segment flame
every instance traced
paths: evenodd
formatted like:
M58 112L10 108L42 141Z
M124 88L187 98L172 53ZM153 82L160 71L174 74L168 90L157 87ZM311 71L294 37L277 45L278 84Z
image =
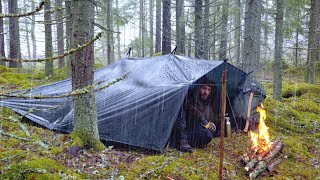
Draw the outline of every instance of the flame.
M249 133L251 138L252 144L252 149L258 150L259 149L265 150L269 148L271 144L270 143L269 135L268 130L269 129L266 125L265 123L266 115L266 111L263 107L263 104L261 104L261 108L259 105L256 110L256 111L260 113L260 116L258 128L257 132L251 131Z

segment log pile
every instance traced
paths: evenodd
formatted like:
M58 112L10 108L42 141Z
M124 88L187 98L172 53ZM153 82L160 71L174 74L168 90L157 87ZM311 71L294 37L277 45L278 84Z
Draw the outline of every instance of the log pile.
M280 139L276 139L269 147L265 148L256 149L251 149L245 154L241 157L241 161L244 165L245 170L249 173L249 175L250 179L254 179L261 173L265 175L273 171L278 164L280 164L282 159L282 155L280 155L280 153L284 146Z

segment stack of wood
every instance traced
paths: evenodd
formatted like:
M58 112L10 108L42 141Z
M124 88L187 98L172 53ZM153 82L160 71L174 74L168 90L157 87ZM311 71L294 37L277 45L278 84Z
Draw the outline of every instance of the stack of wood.
M261 173L265 174L269 173L273 171L277 165L281 163L281 157L283 157L279 155L280 151L282 150L284 146L280 139L277 139L268 147L264 149L263 148L257 149L257 148L249 150L248 152L241 157L241 160L245 167L244 166L245 169L249 174L250 179L254 179Z

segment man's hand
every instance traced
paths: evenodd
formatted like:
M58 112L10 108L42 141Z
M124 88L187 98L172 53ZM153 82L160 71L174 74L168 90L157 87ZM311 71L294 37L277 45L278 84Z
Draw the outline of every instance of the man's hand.
M202 126L204 127L210 131L215 131L216 130L216 126L213 124L215 123L209 122L205 125Z

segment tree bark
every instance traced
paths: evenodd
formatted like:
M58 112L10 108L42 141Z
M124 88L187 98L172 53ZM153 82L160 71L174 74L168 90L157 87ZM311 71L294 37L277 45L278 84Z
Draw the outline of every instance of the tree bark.
M110 64L114 62L112 51L113 44L111 43L113 42L112 37L113 37L112 32L112 22L111 18L112 4L112 0L106 0L106 13L107 19L106 17L107 31L107 64Z
M0 57L5 57L5 50L4 35L4 25L3 18L0 18ZM3 13L2 10L2 1L0 0L0 11L1 15ZM0 65L5 66L6 66L6 62L4 62L0 61Z
M195 31L194 35L195 47L195 57L198 58L202 58L203 56L203 32L202 15L202 0L195 0Z
M259 69L261 65L260 66L260 62L261 56L260 57L261 51L261 14L262 4L262 0L258 0L258 2L257 13L255 23L256 21L256 36L255 40L256 38L255 44L256 50L256 54L255 67L253 68L258 69Z
M66 23L66 49L69 50L71 49L72 43L72 22L71 5L71 0L65 0L65 5ZM66 68L66 77L69 78L71 77L72 73L71 66L71 62L74 56L72 54L67 57Z
M161 52L161 0L156 0L156 32L155 49L155 53Z
M209 46L209 42L210 36L209 27L210 13L209 15L210 7L210 1L208 0L204 0L204 17L203 15L204 19L204 30L203 47L204 52L203 57L203 59L209 59L209 53L210 55Z
M311 0L310 19L309 28L308 47L308 51L306 69L306 75L305 82L310 84L314 84L315 80L315 62L319 61L319 54L318 56L319 50L316 49L320 46L319 45L318 39L320 35L320 22L319 18L320 14L320 2L317 0Z
M51 9L51 4L50 0L46 0L44 6L45 14L44 12L45 30L45 57L52 57L53 55L52 38L52 33L51 22L52 24L51 17L51 13L49 12ZM51 61L46 61L45 64L45 76L47 77L53 75L54 71L53 70L53 62Z
M239 66L241 62L240 61L241 51L240 53L241 47L241 0L234 0L235 10L234 20L235 26L234 36L235 54L235 62L237 66Z
M19 21L18 23L18 17L13 17L9 18L9 25L10 43L10 51L9 58L16 59L21 59L20 42ZM9 0L8 3L8 12L11 14L17 14L17 0ZM9 62L9 67L14 68L20 68L22 67L22 63L14 62L10 61L12 62Z
M72 133L73 143L76 147L90 148L92 147L97 148L99 144L99 136L97 122L97 116L95 98L94 93L88 93L80 95L74 97L74 128ZM90 1L83 1L73 0L71 8L72 12L72 38L72 47L75 48L80 44L84 44L94 38L94 3ZM94 76L93 68L94 64L94 46L95 45L91 44L84 49L75 53L75 56L71 63L72 69L72 89L74 90L82 88L89 86L93 84Z
M58 53L59 55L64 53L64 36L63 19L63 12L62 10L58 10L56 13L57 25L56 24L57 32L57 37ZM64 67L65 65L64 58L59 58L58 63L58 68L60 69ZM62 8L62 0L56 0L56 9L58 9Z
M32 14L31 19L32 17L31 28L31 33L32 49L32 59L36 59L37 57L37 46L35 36L35 14ZM32 1L32 9L35 9L35 3L36 2Z
M257 30L256 23L256 19L258 8L258 4L260 0L246 0L246 8L245 19L244 40L242 56L242 64L241 69L248 73L253 70L254 70L256 62L256 55L257 51L256 42L256 34Z
M120 60L121 58L121 46L120 48L121 43L120 39L120 35L119 31L120 33L120 28L119 23L115 23L117 24L117 33L118 31L117 36L117 59ZM116 0L116 8L119 13L119 2L120 1Z
M184 8L184 0L176 0L176 44L177 48L176 50L176 54L183 55L185 55L185 25Z
M283 4L283 0L277 0L276 4L277 8L276 21L275 43L275 54L274 56L275 60L274 67L274 81L273 94L273 98L277 100L281 100L282 96L282 64L283 44L283 11L284 13Z
M171 0L163 0L163 18L162 39L162 53L163 55L171 53L171 9L170 11L171 5Z
M153 21L154 23L153 17L154 19L153 14L154 4L153 0L149 0L149 19L150 17L149 21L150 37L150 45L149 49L150 57L152 57L154 52L154 38L153 38L154 36L153 23L154 25Z
M144 44L144 26L145 28L144 23L145 20L144 15L144 2L143 0L139 0L140 4L139 9L140 7L139 22L139 39L141 43L140 45L141 47L141 52L138 53L138 56L143 57L144 57L145 53Z
M221 27L220 44L219 55L219 59L226 59L227 51L227 47L228 35L227 30L228 32L228 16L229 0L225 0L223 1L222 10L222 22Z

